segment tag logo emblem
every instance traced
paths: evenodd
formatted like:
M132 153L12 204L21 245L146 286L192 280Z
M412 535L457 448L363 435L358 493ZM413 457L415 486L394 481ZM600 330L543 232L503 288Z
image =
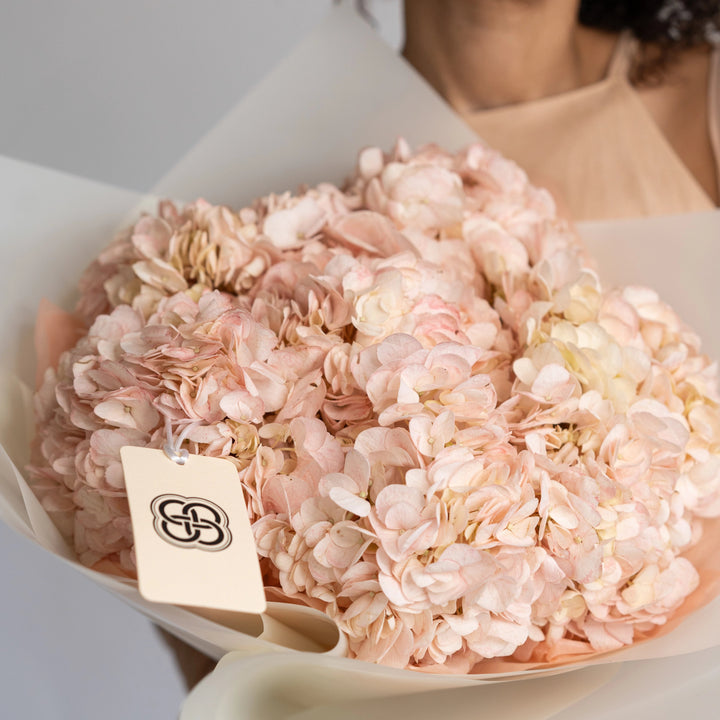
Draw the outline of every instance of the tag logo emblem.
M152 499L151 510L154 518L153 526L158 535L165 541L173 545L184 548L194 548L207 551L222 551L231 544L232 538L229 528L229 519L226 513L216 504L206 499L195 497L188 497L172 494L164 494Z

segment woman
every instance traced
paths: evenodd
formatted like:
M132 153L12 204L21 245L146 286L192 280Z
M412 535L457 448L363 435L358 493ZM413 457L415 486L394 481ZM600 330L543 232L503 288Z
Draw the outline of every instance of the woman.
M520 163L535 182L550 188L573 218L579 220L709 210L718 205L718 162L720 158L720 52L710 44L720 38L720 2L702 0L410 0L405 3L406 57L488 143Z

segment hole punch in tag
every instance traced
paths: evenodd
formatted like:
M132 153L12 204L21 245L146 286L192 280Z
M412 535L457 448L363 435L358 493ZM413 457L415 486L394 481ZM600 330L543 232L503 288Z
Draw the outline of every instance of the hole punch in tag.
M249 613L262 613L267 608L259 562L247 512L243 490L235 466L225 459L193 455L183 451L178 462L167 451L142 447L126 446L120 449L134 535L139 591L145 599L156 602L212 608Z

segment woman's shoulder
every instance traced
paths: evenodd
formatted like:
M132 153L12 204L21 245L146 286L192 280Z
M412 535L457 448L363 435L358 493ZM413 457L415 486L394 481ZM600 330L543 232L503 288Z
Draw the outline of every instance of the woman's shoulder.
M718 48L703 46L679 51L674 54L654 76L649 76L644 82L636 83L637 92L658 126L673 147L675 151L711 198L718 202L718 148L714 146L720 123L720 108L716 107L720 93L716 86L720 81ZM645 62L652 62L653 54L659 51L651 47L642 49L637 56L645 58Z

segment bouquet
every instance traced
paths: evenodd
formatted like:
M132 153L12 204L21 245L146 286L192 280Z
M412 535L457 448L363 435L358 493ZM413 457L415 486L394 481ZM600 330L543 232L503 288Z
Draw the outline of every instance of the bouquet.
M401 141L389 157L374 147L361 152L356 173L343 189L325 183L296 195L268 196L238 211L200 201L179 209L168 202L121 234L84 274L77 314L82 329L47 373L36 398L38 432L31 487L85 565L107 572L134 577L133 537L118 450L127 444L163 448L168 432L188 440L190 452L230 459L245 489L268 597L323 611L347 637L350 656L396 667L434 672L482 673L501 657L523 664L555 664L615 649L652 636L697 588L701 578L686 553L702 541L704 519L720 515L719 431L714 368L699 351L699 340L652 291L636 287L606 291L571 228L558 218L550 195L531 186L521 169L480 144L453 156L433 146L414 153Z

